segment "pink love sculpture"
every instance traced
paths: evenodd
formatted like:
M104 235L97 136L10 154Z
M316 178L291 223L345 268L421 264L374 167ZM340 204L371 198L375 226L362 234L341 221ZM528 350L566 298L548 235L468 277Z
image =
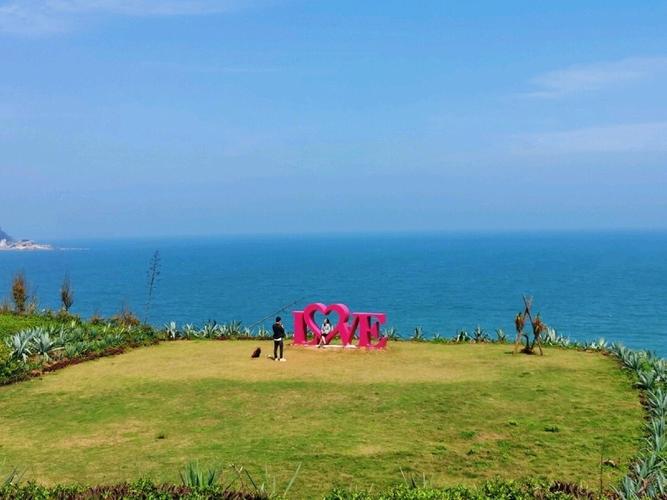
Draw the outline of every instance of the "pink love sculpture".
M347 346L351 344L357 329L359 330L359 338L358 347L377 349L386 348L387 338L380 336L380 326L386 322L386 313L359 313L351 314L349 308L343 304L326 305L322 303L312 303L301 311L293 311L294 325L294 343L303 345L307 344L314 345L318 344L322 335L314 315L318 313L328 316L335 313L338 317L338 322L324 340L328 345L336 336L340 334L342 345ZM313 339L309 342L307 338L308 331L313 331ZM373 343L373 339L378 341Z

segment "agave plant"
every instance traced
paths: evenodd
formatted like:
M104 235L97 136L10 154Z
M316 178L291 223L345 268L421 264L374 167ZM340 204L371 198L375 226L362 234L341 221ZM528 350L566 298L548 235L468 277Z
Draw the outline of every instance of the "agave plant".
M80 349L80 345L79 341L74 343L66 344L64 347L64 352L66 357L69 358L75 358L79 356L81 354Z
M649 421L648 428L651 435L656 436L661 436L665 434L665 420L661 418L654 418Z
M507 335L503 329L502 328L498 328L495 332L497 342L501 343L505 343L507 340Z
M566 347L564 348L570 347L571 343L570 339L565 337L560 336L557 340L557 345L561 347Z
M453 341L459 343L466 342L470 341L470 336L466 330L459 330L455 335L453 339Z
M23 361L25 363L33 353L32 341L36 332L31 329L21 331L7 339L7 344L11 350L11 354L13 358Z
M164 330L168 337L172 339L176 339L179 337L180 333L177 327L177 326L176 322L172 321L169 324L165 325Z
M638 375L638 381L636 385L641 389L649 391L655 388L658 381L658 377L655 371L651 370L649 371L641 371Z
M50 360L51 353L59 349L56 342L52 339L47 331L43 330L39 330L33 335L32 342L35 352L41 356L46 361Z
M419 326L417 327L416 327L413 334L410 338L411 341L421 342L425 341L425 339L422 328Z
M663 434L655 434L651 433L647 440L649 448L654 452L660 454L664 452L667 447L667 437Z
M633 370L638 373L642 371L642 367L644 362L644 358L643 353L632 351L628 351L626 357L622 360L625 365L629 368Z
M197 328L194 325L190 324L186 324L183 329L183 337L188 339L196 337L196 335L198 332Z
M239 321L232 321L226 325L225 334L230 337L236 337L242 334L242 323Z
M489 341L489 337L487 333L478 325L473 331L473 338L474 342L479 343L485 342Z
M213 487L218 483L219 473L216 469L209 468L205 470L201 467L198 462L190 462L180 474L181 480L184 486L195 488L209 488Z
M393 327L392 327L382 331L381 336L384 337L388 338L390 340L398 340L402 339L397 329Z
M667 393L661 388L656 388L656 389L648 391L647 395L647 399L651 413L655 417L664 419L667 414Z
M214 322L207 322L203 327L198 333L197 337L202 338L215 338L219 336L221 332L221 327Z
M620 488L616 489L615 492L621 500L638 500L641 487L639 482L628 475L629 476L625 476L621 482Z
M255 335L259 338L270 338L271 334L268 329L266 329L264 325L261 325L258 329Z
M88 336L84 328L78 327L74 327L76 328L71 329L67 332L66 339L67 342L78 342L86 340Z

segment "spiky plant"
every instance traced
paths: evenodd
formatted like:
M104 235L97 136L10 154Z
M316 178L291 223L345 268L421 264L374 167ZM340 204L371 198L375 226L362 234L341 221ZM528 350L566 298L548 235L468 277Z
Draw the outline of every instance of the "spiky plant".
M213 322L207 322L199 332L196 336L200 338L210 338L208 339L216 338L220 335L221 329L217 323Z
M18 472L20 471L14 467L7 475L0 479L0 491L11 486L14 486L19 484L23 478L24 472Z
M414 329L414 333L413 334L410 338L411 341L419 342L423 342L425 339L422 328L419 326Z
M654 389L647 392L647 400L651 413L655 417L664 419L667 414L667 393L661 388L659 387Z
M260 325L257 331L256 332L256 337L263 339L269 338L271 337L271 333L269 331L264 325Z
M216 469L211 468L205 469L200 466L198 462L189 462L186 466L180 473L181 480L184 486L195 488L212 488L218 483L219 473Z
M459 330L455 335L453 339L454 342L461 343L470 341L470 336L466 330Z
M503 329L502 328L498 328L495 332L497 342L501 343L505 343L507 340L507 335Z
M474 342L479 343L488 342L489 338L488 334L478 325L473 331L473 338Z
M386 329L381 332L381 336L384 337L388 338L389 340L396 341L401 339L401 337L397 329L393 327Z
M636 385L641 389L649 391L654 389L658 383L658 379L655 371L641 371L638 375L638 380Z
M177 339L179 336L179 331L176 322L172 321L171 322L167 324L164 328L165 332L170 339Z
M186 339L195 338L198 331L196 327L194 325L190 324L186 324L183 329L183 338L188 338Z
M80 354L78 347L78 343L72 343L70 344L66 344L64 347L64 353L66 358L70 358L70 359L78 357Z
M7 344L11 350L11 355L12 357L25 363L33 353L33 348L32 341L35 334L34 330L30 329L21 331L7 339Z
M47 331L39 329L41 330L36 331L33 337L32 342L35 352L41 356L46 361L51 360L51 354L58 349L56 342L52 339Z

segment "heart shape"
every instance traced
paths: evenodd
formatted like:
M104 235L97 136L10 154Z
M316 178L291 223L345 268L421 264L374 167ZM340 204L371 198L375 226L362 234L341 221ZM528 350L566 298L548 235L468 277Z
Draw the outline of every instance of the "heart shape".
M317 343L321 335L321 330L314 317L318 312L324 315L325 317L332 313L338 314L338 321L326 338L327 343L340 333L345 345L347 339L348 327L347 323L350 316L350 310L345 304L336 304L326 305L322 303L314 303L307 306L303 312L305 321L308 328L315 333L315 337L311 343Z

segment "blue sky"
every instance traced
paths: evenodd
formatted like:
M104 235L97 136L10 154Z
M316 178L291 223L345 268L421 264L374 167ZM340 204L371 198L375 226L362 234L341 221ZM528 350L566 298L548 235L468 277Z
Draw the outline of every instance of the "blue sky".
M222 234L227 233L473 230L667 228L667 29L666 2L518 2L226 0L0 0L0 225L15 236L47 238Z

